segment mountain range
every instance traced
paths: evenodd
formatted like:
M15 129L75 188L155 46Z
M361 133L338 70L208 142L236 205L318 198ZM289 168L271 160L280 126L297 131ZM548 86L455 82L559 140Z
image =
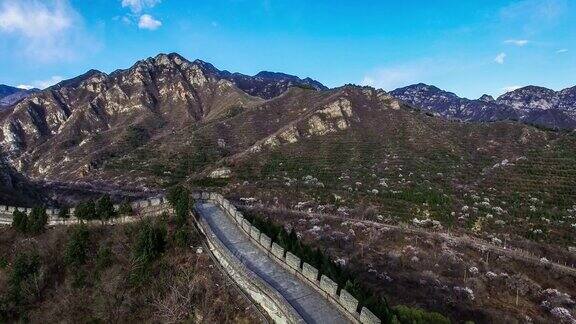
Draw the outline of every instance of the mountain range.
M395 90L390 93L367 87L348 86L330 89L310 78L303 79L282 73L264 72L251 76L219 70L209 63L197 60L191 62L176 53L164 54L136 62L132 67L107 74L96 70L91 70L75 78L63 81L42 91L30 91L0 113L2 128L0 137L3 153L14 168L30 176L43 178L74 179L81 178L102 166L108 159L114 159L156 138L181 136L192 129L243 113L252 114L256 111L263 115L246 122L257 123L253 128L246 130L240 125L230 132L245 134L247 138L232 140L235 145L228 144L226 150L231 151L231 147L247 149L259 141L270 144L293 141L302 134L325 133L347 129L353 121L352 100L347 97L363 98L359 102L386 102L390 108L413 107L450 119L478 122L521 121L553 128L576 128L575 87L558 92L544 88L526 87L506 94L496 99L486 95L477 100L470 100L425 84L418 84ZM314 116L314 109L329 109L324 113L339 118L334 124L324 124L325 118ZM15 88L3 87L4 99L22 92ZM316 130L294 129L303 120ZM270 106L283 106L274 115L270 115ZM190 139L182 138L183 143L189 143Z
M484 95L478 99L474 100L459 97L453 93L445 91L433 86L421 83L397 89L391 92L392 95L408 104L443 117L474 122L487 122L501 120L517 120L527 123L554 129L576 129L576 86L559 91L556 91L542 87L528 86L506 93L495 99L488 95Z

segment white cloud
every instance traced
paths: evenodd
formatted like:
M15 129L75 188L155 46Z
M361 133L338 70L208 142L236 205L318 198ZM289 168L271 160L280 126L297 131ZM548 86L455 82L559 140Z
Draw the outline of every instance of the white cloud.
M50 78L42 80L36 80L29 83L31 84L22 84L17 86L17 88L28 90L33 88L44 89L56 84L64 80L63 76L56 75L55 76L51 76Z
M0 11L0 29L5 32L21 34L26 37L32 38L49 37L70 28L73 20L65 3L61 1L57 1L54 6L48 6L44 3L33 1L3 1Z
M555 52L558 54L560 54L568 52L568 49L560 49Z
M504 43L513 45L517 46L522 47L528 44L529 42L529 40L521 39L511 39L504 41Z
M155 6L161 2L161 0L122 0L121 5L122 3L122 7L127 7L134 13L140 13L144 10L148 8L151 8Z
M511 85L513 86L507 86L501 89L506 93L513 91L514 91L523 87L524 86L515 85Z
M504 64L505 59L507 55L505 54L507 53L499 53L494 59L495 62L499 64Z
M64 80L65 79L61 76L56 75L49 78L50 79L34 81L32 84L35 85L33 86L40 89L44 89L56 84Z
M161 26L162 22L158 20L157 20L150 15L146 14L143 15L139 17L138 27L141 29L155 30Z
M82 28L82 18L70 5L68 0L0 0L0 41L6 43L11 52L17 52L22 53L34 60L43 62L57 60L70 59L83 50L78 47L84 47L88 42L93 50L95 42L85 35Z

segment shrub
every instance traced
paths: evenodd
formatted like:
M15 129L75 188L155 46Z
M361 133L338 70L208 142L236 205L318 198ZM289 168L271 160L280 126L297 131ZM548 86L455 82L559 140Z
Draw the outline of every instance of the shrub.
M143 145L150 139L150 135L147 130L141 127L137 126L129 126L126 132L124 140L128 146L135 149Z
M44 231L48 222L48 217L46 213L46 209L41 207L34 207L28 217L27 231L31 233L36 234L40 233Z
M35 252L31 252L27 253L21 253L17 254L10 272L8 276L8 300L18 305L24 297L23 294L26 290L23 286L28 281L38 274L40 267L40 256Z
M135 259L145 264L149 264L160 256L165 251L167 231L165 225L159 224L154 224L148 220L141 224L137 237L136 243L134 247L133 254Z
M184 248L187 247L190 240L190 238L188 230L184 228L180 228L175 231L174 238L174 242L176 246Z
M118 213L122 215L129 215L133 213L133 210L131 205L130 205L127 200L123 201L119 208Z
M102 246L98 251L96 259L96 265L97 269L104 269L111 265L112 263L112 253L111 249L107 246Z
M78 204L75 210L75 215L78 219L83 220L89 220L96 219L97 216L95 204L93 200L88 200L90 201L83 202Z
M99 216L97 217L103 221L105 221L111 219L116 215L113 204L109 195L103 195L102 197L98 199L95 205L95 209L96 213Z
M28 222L28 218L26 214L26 213L16 210L13 213L12 227L14 227L18 232L25 233L27 230Z
M27 213L16 210L13 212L13 216L12 225L17 231L23 233L27 233L38 234L44 231L48 222L48 217L45 208L39 207L34 207L31 212L29 216L25 214Z
M431 312L427 312L421 309L408 307L408 306L401 305L393 308L395 314L399 322L403 324L448 324L451 322L446 318L439 313Z
M184 186L179 185L171 188L168 193L167 198L170 203L174 209L177 223L180 227L186 223L189 212L190 206L190 192Z
M82 225L73 229L67 244L65 252L65 263L70 266L77 268L86 263L87 259L89 240L89 232L86 226Z

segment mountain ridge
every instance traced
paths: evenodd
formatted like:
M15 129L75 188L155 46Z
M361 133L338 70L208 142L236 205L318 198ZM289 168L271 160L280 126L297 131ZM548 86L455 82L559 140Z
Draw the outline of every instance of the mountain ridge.
M35 88L31 89L23 89L6 85L0 84L0 109L8 107L20 101L26 97L30 95L41 90Z
M537 86L529 86L514 90L504 94L495 99L489 95L484 95L478 99L469 99L460 97L451 92L443 90L435 86L420 83L396 89L389 93L408 104L421 109L435 113L443 117L456 119L464 121L481 122L500 120L517 120L527 123L557 129L576 129L576 87L567 88L559 91Z

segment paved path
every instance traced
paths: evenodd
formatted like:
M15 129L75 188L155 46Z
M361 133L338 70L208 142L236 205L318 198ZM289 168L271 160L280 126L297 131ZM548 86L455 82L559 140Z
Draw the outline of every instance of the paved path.
M211 203L198 203L196 209L201 217L205 220L215 234L228 249L239 258L247 267L279 292L296 310L308 323L325 323L334 324L351 322L336 307L329 302L316 290L281 266L250 240L247 235L238 228L231 218L226 215L223 210Z

